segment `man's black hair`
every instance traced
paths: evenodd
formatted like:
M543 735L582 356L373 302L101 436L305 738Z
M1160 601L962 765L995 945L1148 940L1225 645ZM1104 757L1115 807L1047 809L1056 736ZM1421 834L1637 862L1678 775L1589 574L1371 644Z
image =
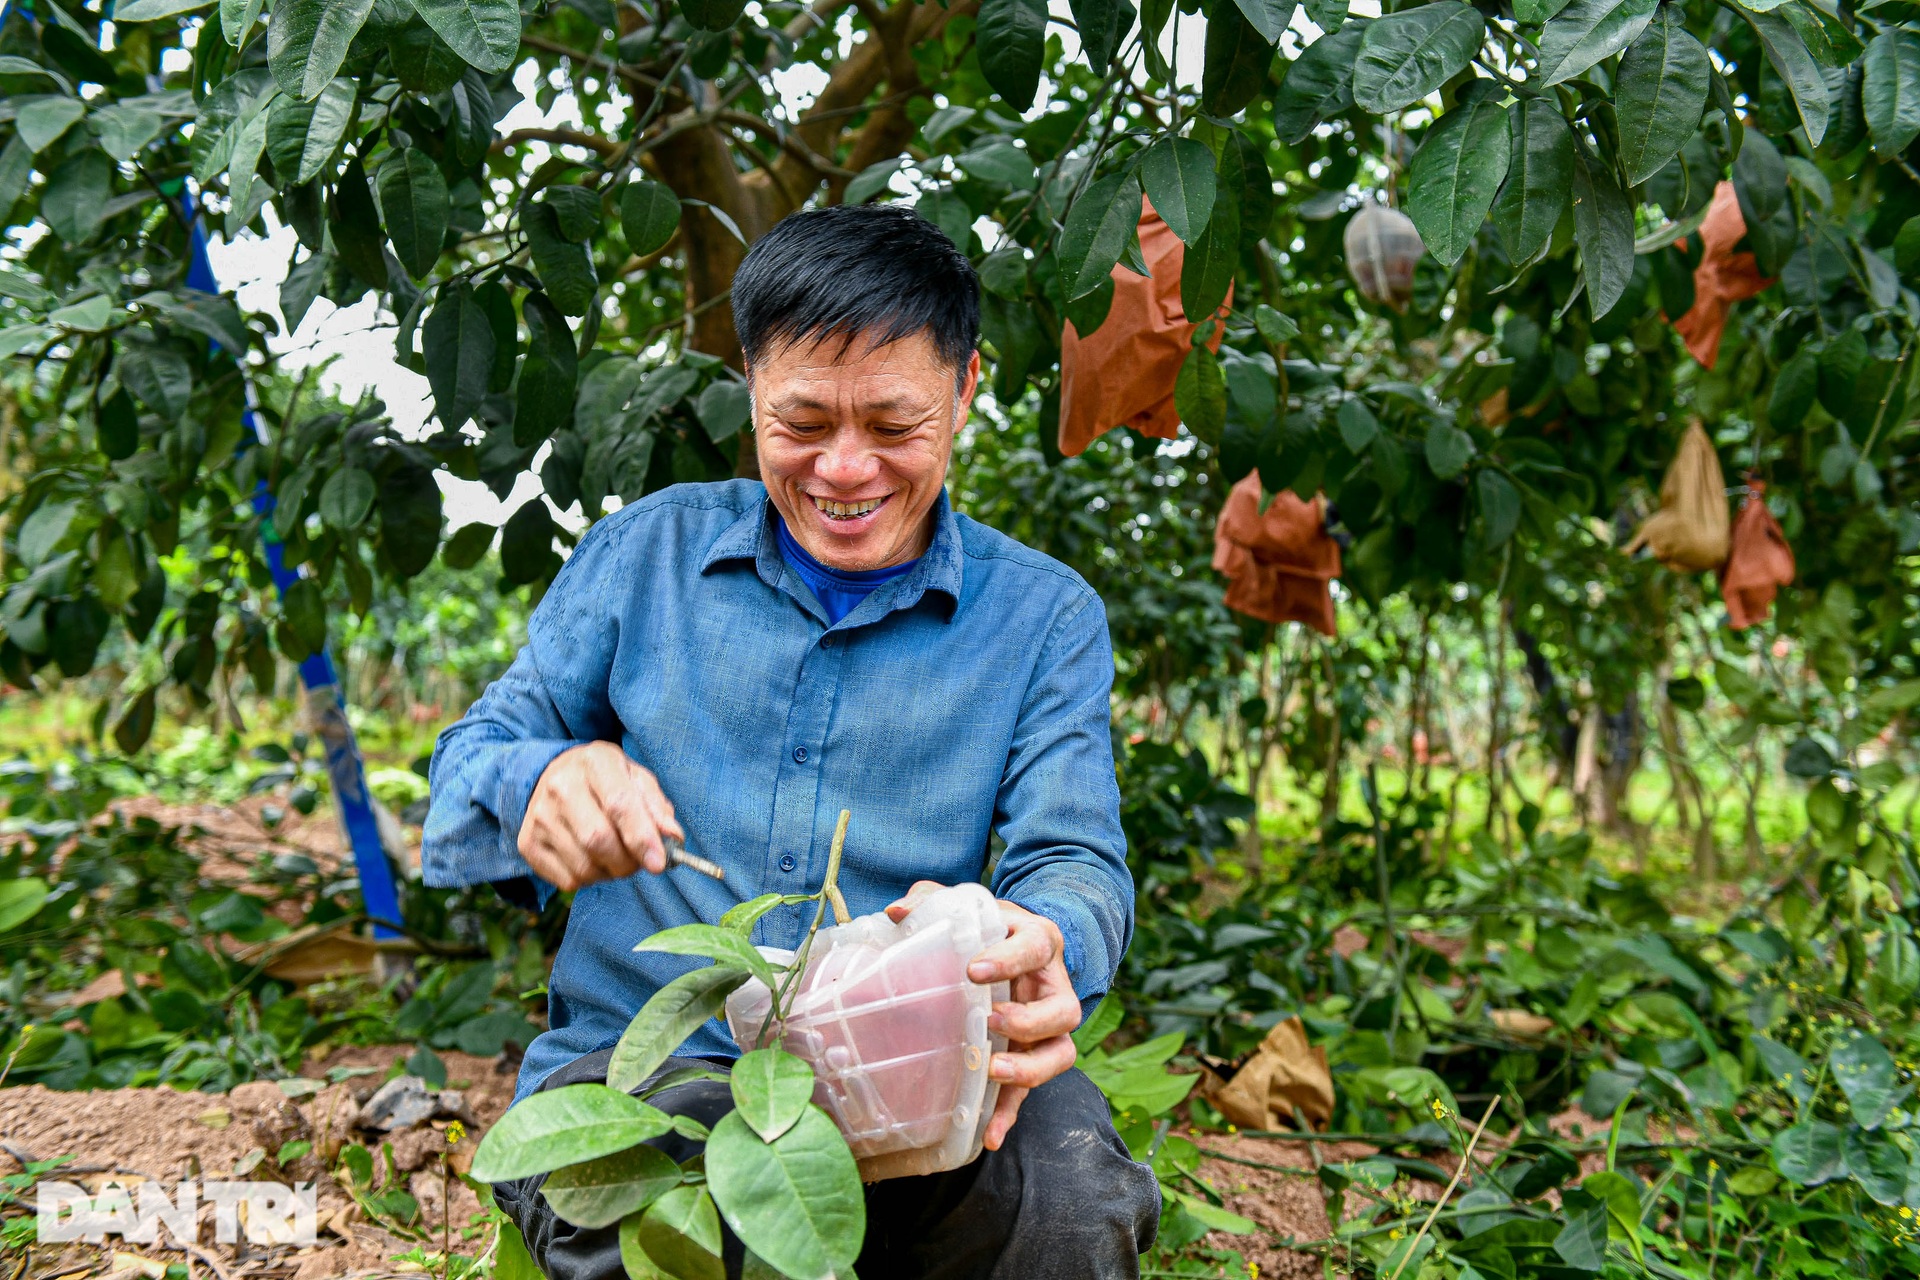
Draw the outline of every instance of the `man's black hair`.
M840 205L795 213L785 218L754 245L735 274L731 298L737 333L749 367L779 345L839 338L849 345L857 339L880 345L925 332L942 360L964 372L979 337L979 285L972 265L937 226L910 209L889 205Z

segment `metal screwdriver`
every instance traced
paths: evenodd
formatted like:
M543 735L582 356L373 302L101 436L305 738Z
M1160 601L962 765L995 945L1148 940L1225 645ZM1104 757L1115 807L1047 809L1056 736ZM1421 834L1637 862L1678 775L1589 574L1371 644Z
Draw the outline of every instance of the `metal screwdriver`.
M669 864L684 866L718 881L725 881L725 870L715 863L687 851L679 839L663 834L663 842Z

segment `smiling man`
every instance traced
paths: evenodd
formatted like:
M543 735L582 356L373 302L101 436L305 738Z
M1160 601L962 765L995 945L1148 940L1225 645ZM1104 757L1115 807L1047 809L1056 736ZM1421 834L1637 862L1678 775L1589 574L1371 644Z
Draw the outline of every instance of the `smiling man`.
M861 1277L1132 1277L1158 1223L1158 1188L1150 1171L1130 1160L1067 1037L1109 986L1132 931L1132 902L1108 726L1112 659L1101 601L1072 570L952 511L944 480L978 380L978 284L970 264L933 224L904 209L868 205L796 213L755 244L737 274L731 296L751 389L761 483L674 486L628 506L590 529L532 616L518 660L437 743L422 862L430 885L499 883L507 893L577 891L549 986L550 1028L526 1051L518 1094L604 1077L612 1045L651 994L699 961L631 949L657 930L719 916L753 895L817 889L838 811L853 812L839 883L854 912L904 911L930 886L985 880L1001 901L1010 936L971 962L974 982L1012 982L991 1023L1010 1043L989 1065L1002 1087L982 1158L960 1170L872 1185ZM623 1275L615 1231L578 1229L553 1216L533 1179L496 1188L549 1277L590 1280ZM710 1123L730 1105L725 1085L707 1081L663 1091L653 1102ZM721 1064L737 1053L723 1026L708 1022L667 1065ZM810 917L791 906L763 918L755 942L794 948ZM724 884L666 864L666 836L725 868ZM739 1275L741 1248L728 1239L728 1274ZM690 1151L672 1135L657 1142L679 1159Z

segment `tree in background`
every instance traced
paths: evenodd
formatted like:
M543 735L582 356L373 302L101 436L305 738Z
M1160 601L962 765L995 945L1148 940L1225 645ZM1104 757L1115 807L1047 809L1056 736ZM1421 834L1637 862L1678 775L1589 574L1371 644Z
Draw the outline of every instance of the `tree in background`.
M1910 388L1920 193L1907 153L1920 130L1920 42L1903 7L1594 0L1408 4L1371 19L1330 0L1131 4L1085 0L1052 25L1040 0L770 4L380 0L132 0L108 14L39 0L9 9L0 36L0 200L12 228L0 344L15 360L0 669L15 683L88 671L111 628L163 653L162 676L204 702L220 673L270 671L322 644L336 603L367 614L379 583L405 583L433 561L470 569L498 536L504 581L539 588L560 564L554 511L578 503L588 519L673 481L720 478L752 463L726 284L747 242L810 201L908 200L970 251L981 269L992 428L1037 434L1086 564L1138 531L1103 530L1099 467L1056 459L1050 438L1063 325L1090 333L1104 321L1114 270L1143 270L1135 228L1143 193L1187 247L1180 305L1224 345L1195 344L1176 389L1189 443L1164 478L1195 535L1171 540L1192 600L1142 628L1142 686L1189 684L1218 709L1236 700L1205 683L1262 637L1227 626L1192 555L1228 483L1256 469L1267 492L1326 493L1349 546L1344 582L1369 605L1403 594L1425 612L1504 610L1535 674L1544 720L1604 711L1631 730L1640 683L1712 591L1619 554L1693 414L1708 421L1727 466L1759 476L1800 557L1802 587L1781 604L1789 627L1828 618L1868 681L1912 671ZM260 443L243 419L249 383L271 368L270 325L189 279L194 220L228 239L265 232L268 209L300 238L280 299L287 321L373 293L397 322L397 357L431 383L437 430L405 439L376 404L312 413L295 393L259 405ZM1724 182L1767 290L1735 307L1710 370L1685 353L1669 322L1701 305L1702 224ZM536 460L545 491L495 528L445 529L434 472L483 480L503 497ZM272 533L308 575L279 602L268 595L257 491L271 495ZM500 131L523 88L542 109L570 100L579 124ZM201 550L199 589L170 596L158 564L186 536ZM152 692L133 681L112 698L123 747L138 747ZM1407 236L1347 234L1405 211L1426 252L1392 258Z

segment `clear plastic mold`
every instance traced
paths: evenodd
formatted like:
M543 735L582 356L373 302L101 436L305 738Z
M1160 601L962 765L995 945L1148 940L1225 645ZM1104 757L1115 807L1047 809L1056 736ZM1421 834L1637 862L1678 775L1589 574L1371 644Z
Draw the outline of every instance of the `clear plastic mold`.
M814 1100L837 1121L867 1182L945 1171L977 1158L999 1089L986 1070L992 1053L1005 1047L1005 1038L989 1033L987 1021L994 1003L1008 999L1008 984L974 984L966 974L968 962L1007 935L999 907L986 888L972 883L933 892L897 925L880 912L820 931L784 1024L775 1026L768 1037L813 1066L816 1076ZM771 1005L771 993L752 979L726 1001L728 1027L742 1050L756 1048ZM776 965L791 965L793 953L761 948Z

